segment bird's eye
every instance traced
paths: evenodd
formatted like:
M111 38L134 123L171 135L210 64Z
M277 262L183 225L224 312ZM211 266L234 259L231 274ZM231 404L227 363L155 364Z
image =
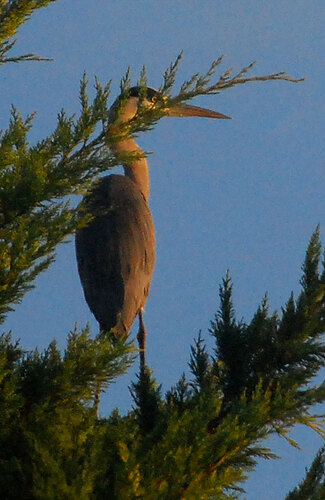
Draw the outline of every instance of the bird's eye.
M153 103L156 103L158 99L158 97L157 96L153 96L151 99L152 104Z

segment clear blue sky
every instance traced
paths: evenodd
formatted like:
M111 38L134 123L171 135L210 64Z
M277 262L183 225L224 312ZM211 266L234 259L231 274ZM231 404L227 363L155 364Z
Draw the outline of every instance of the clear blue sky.
M145 315L148 331L148 361L165 391L186 370L191 342L201 328L210 346L207 330L218 305L218 284L229 267L234 281L235 303L238 316L249 320L266 291L273 311L284 304L292 290L298 294L300 269L308 239L318 222L325 228L324 165L324 77L324 0L267 1L259 0L220 2L213 0L162 0L112 1L62 0L36 14L20 31L17 52L33 52L56 59L51 63L28 63L3 67L1 73L0 128L6 127L9 115L9 104L14 103L23 114L38 111L31 140L40 139L53 130L58 112L63 106L70 113L78 110L78 83L85 69L91 79L95 73L102 82L112 78L114 96L118 91L120 78L131 64L135 83L142 65L147 65L150 86L159 87L165 69L182 49L185 55L179 73L179 83L197 71L205 71L218 55L227 54L224 70L231 65L237 70L256 59L259 63L255 71L260 74L284 70L296 77L305 76L307 82L297 85L280 82L242 86L218 96L197 99L196 104L210 107L233 117L232 121L163 119L153 132L142 136L139 141L145 150L151 150L151 205L157 232L157 265ZM26 348L44 348L55 336L63 349L67 333L77 321L83 327L89 320L95 335L97 326L84 301L75 262L73 241L59 248L57 261L37 282L37 288L28 294L15 313L9 314L4 330L12 330ZM301 479L321 441L309 430L299 429L293 433L303 447L302 451L295 450L282 440L274 438L271 446L284 460L261 463L246 485L248 500L278 500ZM125 412L131 405L128 387L135 368L109 390L102 407L104 413L118 404Z

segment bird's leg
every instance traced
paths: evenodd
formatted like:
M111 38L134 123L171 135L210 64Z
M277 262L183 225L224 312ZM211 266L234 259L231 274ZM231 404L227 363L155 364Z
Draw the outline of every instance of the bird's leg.
M95 411L96 417L98 417L98 413L100 401L100 397L102 386L102 382L101 380L97 380L96 391L94 397L94 402L93 407ZM105 333L105 329L100 325L99 326L99 334L102 335Z
M98 380L97 385L94 399L94 403L93 407L95 411L96 416L98 417L98 412L100 400L101 386L101 382L99 381Z
M144 373L145 366L145 362L146 340L146 331L143 318L143 313L142 309L140 309L138 314L139 320L139 329L137 337L138 342L139 346L140 356L140 373Z

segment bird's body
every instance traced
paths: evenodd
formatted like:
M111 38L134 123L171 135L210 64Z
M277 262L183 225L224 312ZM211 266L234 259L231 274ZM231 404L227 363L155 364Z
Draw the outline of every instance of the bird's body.
M84 198L81 208L92 217L89 223L78 231L76 235L76 245L78 268L87 303L97 320L102 331L112 331L117 334L127 334L131 327L137 314L144 306L147 299L154 267L155 255L155 237L153 221L148 205L141 191L135 182L126 176L118 175L109 175L99 180L89 195Z

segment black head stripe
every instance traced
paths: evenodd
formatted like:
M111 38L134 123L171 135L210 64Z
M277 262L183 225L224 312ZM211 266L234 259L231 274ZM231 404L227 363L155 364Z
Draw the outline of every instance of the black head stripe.
M147 87L147 99L150 100L154 97L160 95L160 93L156 90L150 87ZM143 90L143 87L137 86L130 88L129 95L132 97L139 97L139 93L142 88Z

